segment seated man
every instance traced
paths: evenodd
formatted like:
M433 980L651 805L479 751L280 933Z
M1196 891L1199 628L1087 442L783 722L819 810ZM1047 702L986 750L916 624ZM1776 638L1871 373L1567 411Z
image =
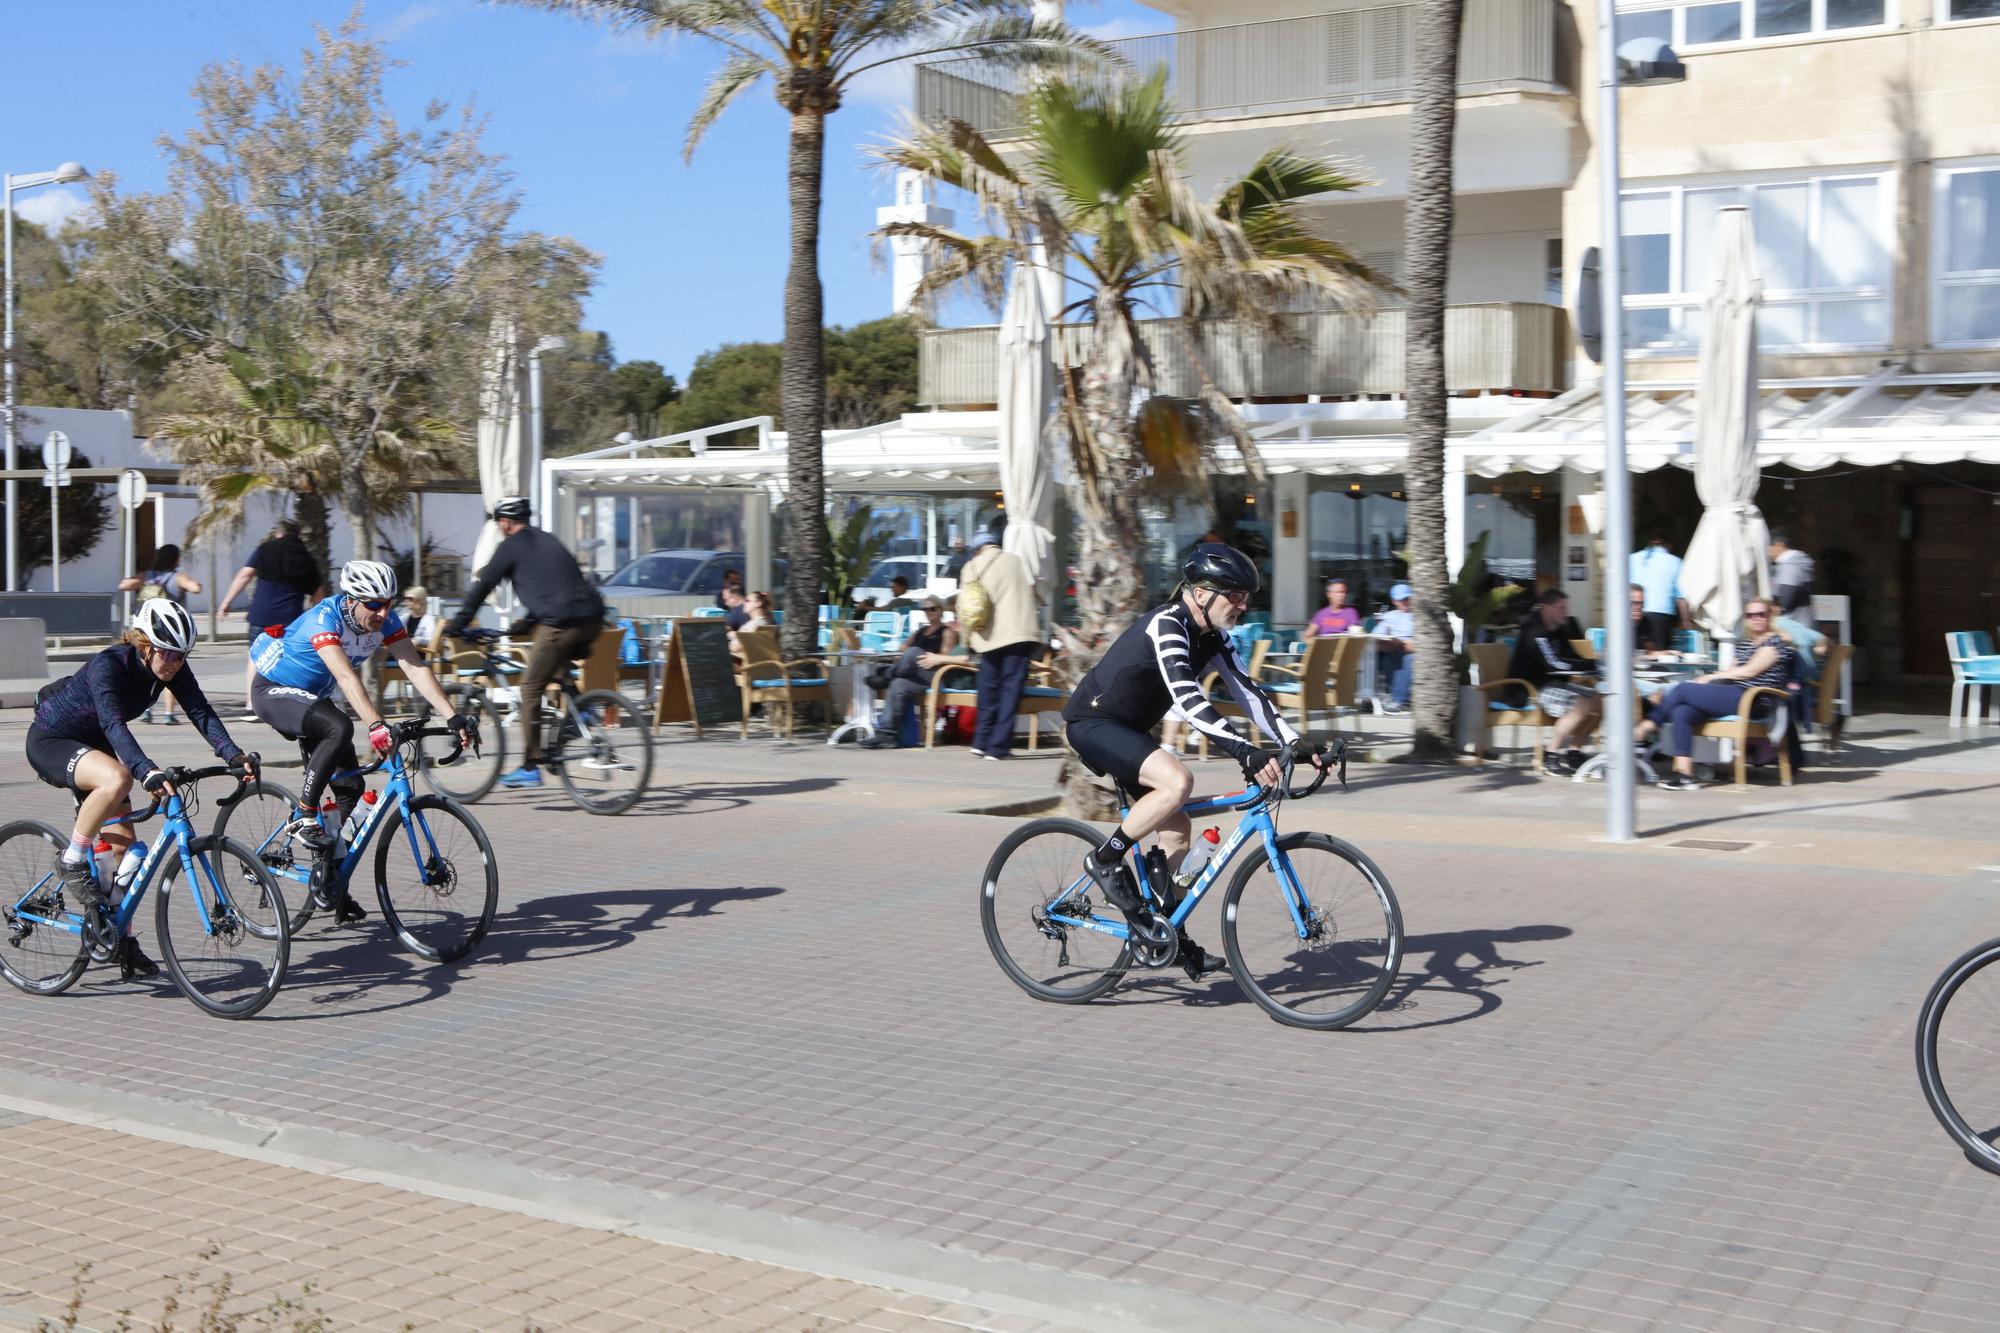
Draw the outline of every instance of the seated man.
M878 609L898 611L906 610L917 604L909 595L909 582L902 576L898 575L891 578L889 586L890 594L889 600Z
M1672 630L1662 630L1660 618L1648 615L1645 609L1646 593L1642 584L1633 583L1628 593L1632 626L1632 644L1635 652L1647 653L1670 651L1672 647Z
M1410 703L1414 649L1414 620L1411 605L1412 590L1409 584L1400 581L1390 588L1391 609L1383 614L1376 627L1378 688L1390 696L1390 703L1385 711L1393 713L1408 712Z
M1177 597L1129 626L1078 685L1063 711L1067 743L1091 771L1112 777L1136 798L1118 828L1084 860L1088 874L1130 921L1135 940L1165 941L1163 922L1147 911L1123 857L1155 829L1169 876L1177 869L1189 848L1190 820L1181 809L1191 799L1195 780L1185 763L1153 739L1151 732L1171 710L1240 762L1247 780L1267 786L1281 781L1280 750L1255 746L1235 735L1202 692L1200 678L1213 665L1243 710L1265 734L1299 754L1317 756L1321 747L1302 740L1290 728L1271 699L1247 675L1227 636L1260 584L1256 567L1244 554L1222 543L1203 543L1189 553ZM1179 940L1181 964L1191 979L1224 967L1183 934Z
M934 596L925 596L920 604L927 621L908 636L895 662L868 675L869 686L884 693L883 705L875 721L875 735L862 743L865 748L897 748L900 744L897 734L903 714L929 689L933 671L955 660L952 655L958 643L958 626L943 621L944 604Z
M1568 596L1558 587L1544 589L1521 624L1507 673L1536 687L1541 710L1554 720L1554 737L1542 768L1550 776L1569 777L1585 761L1578 742L1592 733L1602 710L1598 692L1584 682L1595 675L1595 665L1579 657L1571 646L1572 637L1580 637L1569 615ZM1501 701L1516 709L1528 706L1527 691L1514 686L1504 693Z

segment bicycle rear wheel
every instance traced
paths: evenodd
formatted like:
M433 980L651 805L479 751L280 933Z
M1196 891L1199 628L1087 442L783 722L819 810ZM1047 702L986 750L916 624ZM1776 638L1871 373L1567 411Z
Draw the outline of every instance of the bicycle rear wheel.
M1223 942L1234 976L1257 1003L1279 1022L1326 1031L1346 1026L1375 1009L1393 982L1401 962L1402 936L1401 912L1385 876L1362 852L1340 840L1320 833L1293 833L1279 839L1280 869L1274 870L1266 847L1257 847L1233 877L1223 904Z
M1947 967L1934 984L1921 1010L1916 1037L1917 1064L1924 1095L1941 1125L1975 1165L2000 1175L2000 1038L2000 951L2000 938L1976 946Z
M489 793L506 767L506 734L502 719L482 690L454 683L443 687L459 711L475 718L481 743L477 754L469 749L450 765L437 762L453 748L450 738L426 737L418 742L418 765L428 786L438 794L465 803L474 802Z
M67 839L46 824L20 820L0 828L0 974L25 993L45 995L60 993L75 982L88 964L87 943L68 904L63 901L53 859L67 846Z
M305 882L295 876L311 870L311 855L281 832L294 818L297 796L284 786L263 780L258 792L234 804L219 807L213 835L217 841L233 836L268 870L287 909L291 933L298 933L316 910ZM244 880L246 893L251 881Z
M1130 947L1122 933L1124 923L1112 907L1096 903L1095 886L1085 873L1082 859L1104 839L1090 826L1071 819L1051 818L1029 821L1004 839L989 862L982 881L980 916L988 945L1005 973L1031 995L1055 1003L1082 1003L1107 993L1118 983L1131 963Z
M421 795L387 816L376 838L375 880L385 920L405 946L430 962L452 963L468 954L487 933L497 909L499 874L491 845L482 827L463 807L445 798Z
M269 1003L282 983L289 957L290 925L276 881L252 851L238 840L209 838L199 851L189 848L170 858L159 875L155 928L167 967L183 994L204 1011L219 1017L237 1019L254 1015Z
M555 764L565 790L578 805L592 813L610 815L628 810L645 792L653 765L651 727L642 709L613 690L596 690L579 694L562 712L559 763ZM567 734L573 726L577 734Z

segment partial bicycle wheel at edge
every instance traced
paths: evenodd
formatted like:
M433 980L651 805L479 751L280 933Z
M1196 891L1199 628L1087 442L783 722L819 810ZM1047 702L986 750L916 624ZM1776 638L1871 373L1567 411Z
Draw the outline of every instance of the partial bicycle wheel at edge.
M282 833L294 816L297 796L284 786L267 780L260 782L257 792L235 803L219 806L213 834L217 842L228 836L245 845L270 873L288 908L291 932L296 935L313 915L314 907L307 886L292 876L299 870L311 868L311 855Z
M375 882L385 920L403 945L429 961L451 964L467 955L487 933L497 909L499 874L491 844L477 820L457 802L427 794L388 814L375 838Z
M612 690L591 690L566 703L560 728L578 727L578 735L561 735L562 758L558 771L563 786L574 802L593 814L616 815L630 808L647 790L653 761L650 719L645 709Z
M2000 1078L2000 966L2000 938L1977 945L1946 968L1934 984L1921 1010L1916 1036L1916 1055L1922 1091L1939 1122L1975 1165L2000 1175Z
M74 983L89 962L85 938L80 930L48 923L63 918L77 906L63 902L53 862L67 844L68 839L46 824L21 820L0 828L0 974L25 993L44 995L58 994Z
M185 997L205 1011L222 1018L244 1019L262 1010L280 989L289 961L290 924L272 872L239 840L210 837L169 858L155 881L155 931L168 970Z
M1123 937L1068 922L1086 916L1103 925L1123 920L1087 879L1082 893L1065 896L1070 887L1084 877L1083 857L1102 842L1102 836L1088 825L1072 819L1048 818L1027 822L1006 837L991 858L981 881L981 917L986 940L1000 966L1013 981L1036 998L1059 1003L1081 1003L1105 994L1118 984L1131 962L1130 946ZM1060 897L1063 901L1052 914L1049 904Z
M1364 854L1349 844L1324 834L1299 832L1280 837L1279 848L1305 900L1306 937L1301 938L1288 894L1263 845L1250 852L1232 879L1223 904L1223 941L1235 979L1270 1016L1294 1026L1326 1031L1347 1026L1372 1011L1391 987L1400 965L1403 938L1400 909L1385 876Z
M457 710L474 718L481 743L477 753L467 748L455 762L447 765L438 761L453 748L453 740L440 737L423 737L418 743L419 768L427 784L438 794L470 805L489 793L506 767L507 739L500 715L483 692L454 682L443 687ZM430 719L431 709L421 709L420 716Z

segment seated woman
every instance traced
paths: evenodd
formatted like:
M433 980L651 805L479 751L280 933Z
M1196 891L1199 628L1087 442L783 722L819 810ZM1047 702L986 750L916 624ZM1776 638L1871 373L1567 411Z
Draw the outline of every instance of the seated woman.
M41 780L76 796L77 812L69 846L58 855L56 868L67 903L81 914L103 903L103 889L88 865L100 831L115 850L130 849L136 837L129 823L104 829L107 817L131 814L129 795L135 776L144 790L157 797L173 791L162 767L151 761L133 736L129 725L173 682L185 713L221 759L233 763L243 754L212 709L185 658L196 642L196 627L187 610L168 598L140 602L122 642L95 655L75 675L42 688L27 734L25 753ZM156 976L157 968L130 935L120 945L119 961L123 979ZM244 781L255 776L246 756Z
M1643 745L1662 729L1670 730L1674 775L1658 784L1662 789L1676 791L1698 790L1701 785L1693 775L1692 743L1694 728L1707 721L1736 714L1744 691L1758 686L1782 687L1791 677L1799 652L1783 632L1774 627L1774 603L1758 597L1745 604L1743 632L1734 646L1735 665L1697 678L1652 696L1652 716L1637 727L1636 737Z
M1336 577L1325 582L1325 605L1315 612L1304 628L1303 637L1308 639L1324 635L1336 635L1348 633L1360 625L1362 619L1358 610L1347 604L1349 590L1346 580Z

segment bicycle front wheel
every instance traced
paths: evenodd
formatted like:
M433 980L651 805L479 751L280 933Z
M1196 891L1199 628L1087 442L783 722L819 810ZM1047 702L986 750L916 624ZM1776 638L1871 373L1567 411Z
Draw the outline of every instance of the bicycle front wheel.
M304 928L315 908L303 876L311 871L311 856L281 832L293 820L297 798L287 787L262 780L259 791L231 805L220 806L212 834L218 842L230 836L250 850L253 856L270 872L288 912L289 925L293 935ZM246 926L254 930L263 916L261 912L246 919ZM250 881L243 881L246 894Z
M1343 1028L1375 1009L1396 978L1402 951L1402 920L1395 896L1382 872L1358 848L1320 833L1295 833L1281 837L1276 867L1263 845L1250 853L1230 884L1223 905L1223 944L1236 979L1271 1016L1289 1025L1322 1030Z
M448 765L437 762L453 748L450 738L426 737L419 742L419 766L427 784L439 795L466 803L476 802L490 792L504 770L506 759L506 734L500 715L482 691L456 684L443 687L459 711L475 719L481 743L478 753L468 749L454 762Z
M1105 994L1117 985L1132 961L1122 919L1111 905L1096 902L1095 886L1084 871L1083 858L1104 840L1091 826L1070 819L1050 818L1028 822L1004 839L989 862L982 882L981 917L986 940L1003 971L1029 994L1054 1003L1082 1003Z
M652 735L643 710L613 690L595 690L580 694L565 707L558 740L561 758L557 768L565 790L578 805L594 814L613 815L627 810L645 793L652 767Z
M73 985L88 964L87 941L62 896L54 862L68 840L48 825L21 820L0 828L0 974L24 993L43 995L57 994Z
M209 838L200 850L182 849L162 869L156 902L155 928L167 967L183 994L203 1010L218 1017L240 1019L259 1013L275 996L283 980L289 957L290 925L276 881L255 854L239 840Z
M466 956L487 933L497 909L500 873L489 841L481 825L458 803L436 796L421 796L388 815L376 837L375 875L379 901L387 924L408 949L431 962L452 963Z
M1921 1086L1934 1115L1974 1164L2000 1175L2000 1170L2000 1026L2000 942L1998 938L1979 945L1952 963L1934 983L1921 1011L1915 1040Z

